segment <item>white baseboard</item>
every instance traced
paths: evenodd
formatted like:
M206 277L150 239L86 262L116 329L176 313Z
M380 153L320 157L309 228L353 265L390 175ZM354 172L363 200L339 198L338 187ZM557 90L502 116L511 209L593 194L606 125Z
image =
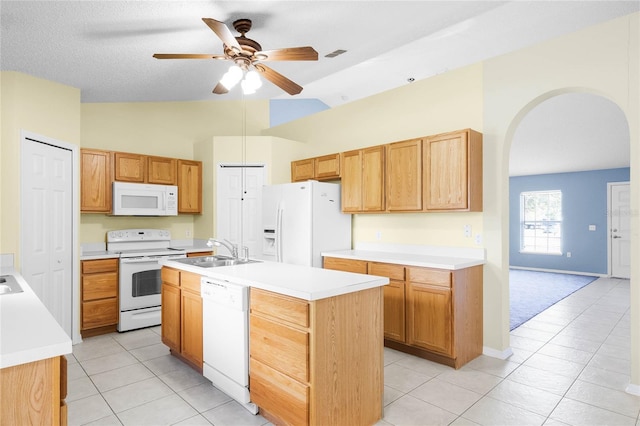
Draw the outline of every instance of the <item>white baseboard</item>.
M509 266L510 269L522 270L542 272L558 273L565 274L580 275L589 276L606 277L610 276L607 274L594 273L575 271L561 270L551 269L537 268L525 267L513 266Z
M502 351L500 351L496 349L485 346L483 346L483 354L491 357L496 358L503 360L507 359L508 358L513 355L513 350L509 347Z
M630 394L638 396L640 396L640 385L634 384L630 384L626 387L625 391Z

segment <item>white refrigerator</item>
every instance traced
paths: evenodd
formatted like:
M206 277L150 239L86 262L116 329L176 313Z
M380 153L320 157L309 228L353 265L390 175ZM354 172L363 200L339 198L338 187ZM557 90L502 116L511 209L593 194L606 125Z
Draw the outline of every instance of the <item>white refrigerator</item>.
M262 201L263 248L261 258L265 260L317 267L322 267L321 252L351 249L351 223L352 215L341 213L341 191L340 184L311 181L263 186Z

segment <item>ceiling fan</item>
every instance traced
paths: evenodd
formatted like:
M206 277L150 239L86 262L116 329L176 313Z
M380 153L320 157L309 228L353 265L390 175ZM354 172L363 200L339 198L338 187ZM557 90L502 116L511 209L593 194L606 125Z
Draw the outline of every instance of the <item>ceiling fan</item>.
M247 75L242 83L244 91L246 85L245 93L252 93L251 89L255 90L261 84L256 72L260 73L265 78L291 95L299 94L302 90L301 86L269 67L263 64L264 61L318 61L318 53L310 46L277 49L273 50L263 50L260 44L254 40L248 38L244 35L251 29L252 23L251 19L239 19L233 22L233 26L241 35L235 38L225 23L209 18L202 19L216 35L223 41L224 54L154 54L153 57L160 59L212 59L229 60L235 63L217 84L213 90L214 94L225 94L243 78L245 71Z

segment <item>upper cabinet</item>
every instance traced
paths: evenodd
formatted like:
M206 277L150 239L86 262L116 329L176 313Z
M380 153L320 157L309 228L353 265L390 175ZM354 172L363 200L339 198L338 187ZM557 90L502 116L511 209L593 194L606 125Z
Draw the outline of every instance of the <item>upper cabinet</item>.
M202 213L202 162L165 157L151 156L140 154L89 149L81 149L81 213L110 213L112 208L112 182L119 181L167 185L178 185L178 213Z
M385 207L384 175L385 145L341 153L342 167L342 211L346 213L365 212L379 212L384 211Z
M327 180L340 178L340 153L294 161L291 164L291 182L297 182L313 179L318 180Z
M387 145L386 165L386 207L388 211L418 211L422 210L422 139L415 139L406 141L393 143Z
M140 154L118 152L114 152L114 177L116 181L122 181L138 183L145 183L169 185L176 185L176 170L177 160L173 158L149 156Z
M178 213L202 213L202 165L201 161L177 160L178 176Z
M98 150L86 149L80 149L81 199L81 211L89 213L108 213L111 211L112 191L112 180L111 152Z
M482 211L482 172L482 135L470 129L447 133L428 137L423 144L424 187L424 211Z

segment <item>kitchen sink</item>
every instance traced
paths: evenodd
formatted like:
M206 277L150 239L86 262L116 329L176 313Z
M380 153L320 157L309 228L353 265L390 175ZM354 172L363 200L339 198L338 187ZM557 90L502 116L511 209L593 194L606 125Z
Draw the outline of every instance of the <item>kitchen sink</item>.
M13 294L23 292L22 288L13 275L2 275L0 278L0 295Z
M255 260L234 258L227 256L215 255L217 256L207 256L191 257L176 259L174 261L190 265L206 268L237 265L244 264L260 262Z

